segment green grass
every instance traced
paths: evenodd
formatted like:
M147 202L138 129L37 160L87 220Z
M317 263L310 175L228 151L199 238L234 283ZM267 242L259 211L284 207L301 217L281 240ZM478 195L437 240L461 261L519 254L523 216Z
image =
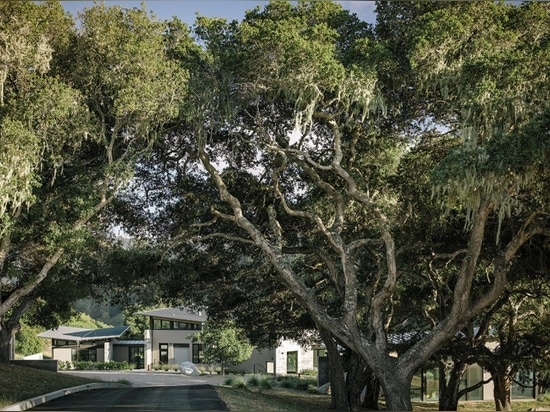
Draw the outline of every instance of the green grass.
M100 381L36 369L4 363L0 363L0 407L2 407L37 396L58 390Z

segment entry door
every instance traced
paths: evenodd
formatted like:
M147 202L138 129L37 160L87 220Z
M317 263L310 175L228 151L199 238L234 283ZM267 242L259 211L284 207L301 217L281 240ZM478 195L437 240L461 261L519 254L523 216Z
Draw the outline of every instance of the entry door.
M174 355L175 363L178 365L185 361L189 361L191 360L190 355L190 351L189 344L175 344L174 347Z
M129 362L135 364L135 368L138 369L143 369L144 367L144 346L130 346L129 349Z

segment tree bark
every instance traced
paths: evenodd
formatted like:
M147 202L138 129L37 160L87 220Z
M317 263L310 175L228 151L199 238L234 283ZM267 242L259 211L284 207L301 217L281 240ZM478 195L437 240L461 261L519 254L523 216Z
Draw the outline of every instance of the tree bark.
M440 361L439 368L440 373L439 376L439 410L444 411L456 411L458 407L460 384L460 380L468 365L464 362L453 362L453 366L447 374L444 363Z
M494 391L493 391L495 403L495 411L511 411L511 380L507 373L502 373L498 372L492 373L494 385Z
M338 347L331 334L323 328L319 328L319 331L328 353L328 369L331 392L331 409L334 409L338 411L348 411L348 402L343 364Z
M411 382L411 378L401 376L404 374L398 373L386 374L382 377L378 376L384 393L385 403L385 409L389 411L412 411L412 406L410 390Z
M365 395L362 406L367 409L372 410L379 410L378 403L380 391L380 386L379 382L374 373L369 366L369 373L367 379L365 390Z
M11 331L5 327L5 323L0 321L0 363L8 363L11 359L11 339L15 334L16 332Z
M365 360L358 354L348 349L346 355L346 372L347 370L346 379L346 388L350 411L357 411L361 406L361 394L364 390L372 370L368 366Z

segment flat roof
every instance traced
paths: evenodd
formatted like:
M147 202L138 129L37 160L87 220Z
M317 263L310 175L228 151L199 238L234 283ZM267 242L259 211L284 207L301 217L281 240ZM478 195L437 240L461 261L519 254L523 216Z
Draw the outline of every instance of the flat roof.
M184 307L178 307L176 308L167 308L150 310L150 311L137 312L138 315L148 316L156 318L168 320L185 321L197 323L201 323L205 322L207 318L206 311L203 309L197 309L197 310Z
M80 328L64 326L60 326L57 328L48 330L37 335L38 337L45 338L80 342L83 341L104 340L112 338L118 338L129 329L129 326L113 327L109 328L91 329Z

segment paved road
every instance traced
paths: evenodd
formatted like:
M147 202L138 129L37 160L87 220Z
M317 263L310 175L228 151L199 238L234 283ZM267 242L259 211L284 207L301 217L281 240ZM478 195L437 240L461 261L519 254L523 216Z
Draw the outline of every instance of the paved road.
M222 383L222 377L217 375L192 377L173 372L121 371L117 372L101 371L72 371L63 373L115 382L122 379L132 382L134 387L110 389L102 389L80 392L62 397L35 407L29 410L70 411L161 411L165 410L176 411L225 411L229 410L226 405L219 397L213 386Z
M155 411L225 411L229 410L211 385L197 385L195 386L158 386L147 388L109 389L103 389L81 392L56 399L31 409L33 411L80 411L84 412L101 411L138 411L142 412Z

